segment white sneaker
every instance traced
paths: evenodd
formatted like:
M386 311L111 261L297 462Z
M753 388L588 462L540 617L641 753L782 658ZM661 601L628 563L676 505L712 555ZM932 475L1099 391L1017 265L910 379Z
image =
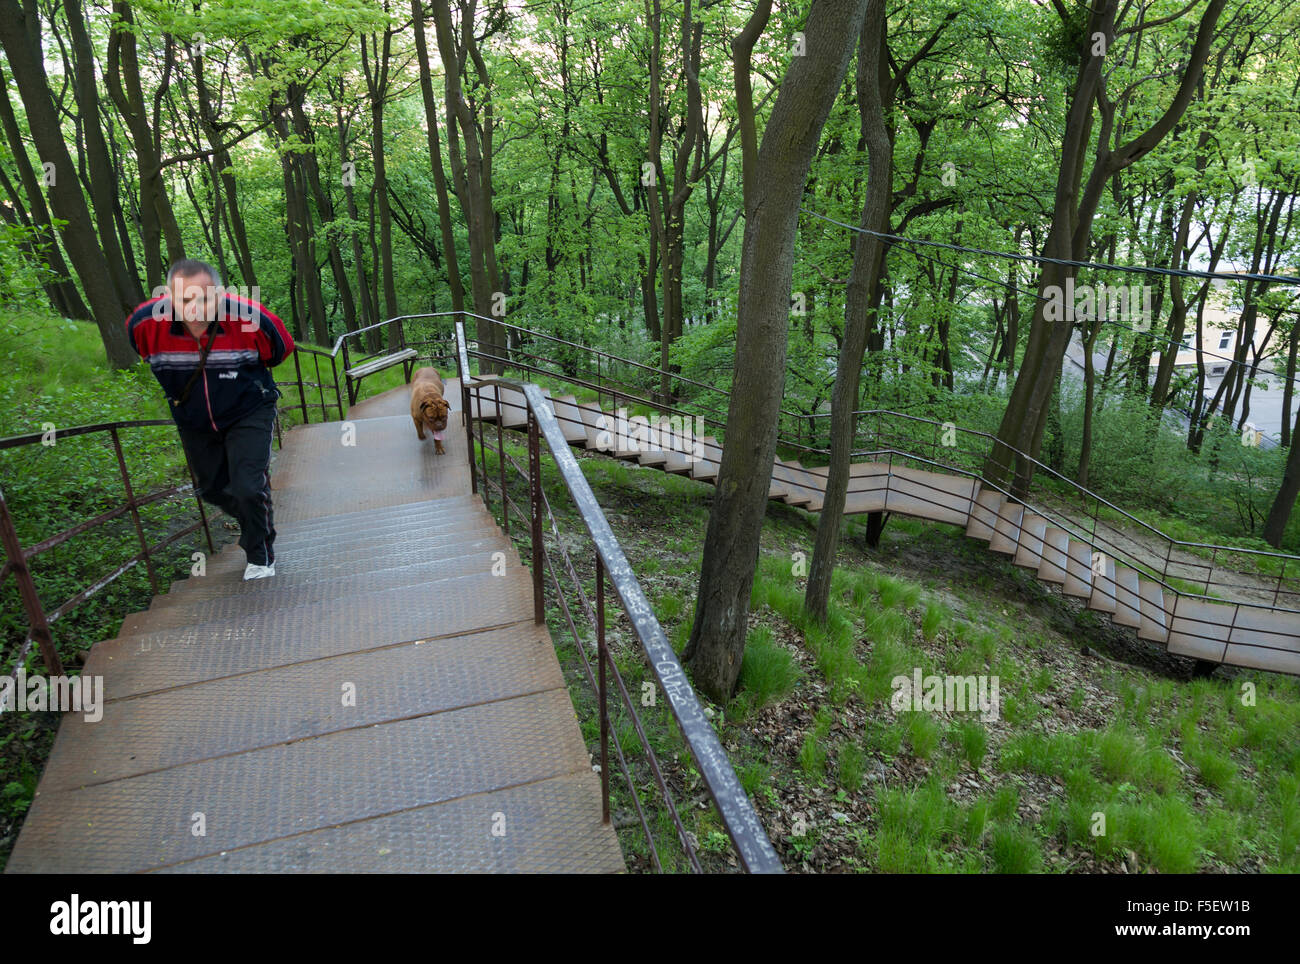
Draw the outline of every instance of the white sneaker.
M274 563L268 566L264 566L250 563L247 564L243 579L247 580L267 577L275 575L275 570Z

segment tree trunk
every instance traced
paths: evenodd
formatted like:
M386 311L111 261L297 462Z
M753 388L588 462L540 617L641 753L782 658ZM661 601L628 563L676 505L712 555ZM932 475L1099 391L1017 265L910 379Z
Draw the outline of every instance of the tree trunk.
M855 412L860 388L863 357L871 325L869 307L879 279L885 244L872 234L854 234L854 255L846 292L845 329L831 401L830 463L805 596L805 610L820 622L825 622L849 479L856 424ZM865 231L885 232L889 224L893 158L892 142L887 129L880 89L880 74L886 54L887 26L884 0L869 0L859 39L856 85L861 121L861 137L868 151L869 173L860 225Z
M799 208L809 167L862 25L868 0L820 0L810 11L805 29L805 55L794 57L783 80L764 133L753 178L746 176L746 219L739 290L734 389L729 402L726 437L705 543L695 620L684 656L701 691L714 701L727 701L736 689L747 632L747 616L775 452L777 420L784 382L794 254Z
M431 166L435 184L443 249L447 263L447 272L453 311L464 311L464 291L460 276L459 261L451 218L448 191L442 159L438 121L439 111L433 90L425 30L422 0L412 0L415 40L421 90L425 111Z
M363 72L366 78L370 102L374 180L372 188L375 193L378 209L379 245L380 270L387 318L392 319L400 315L395 287L392 252L392 220L389 201L384 139L384 103L387 96L392 32L385 29L381 42L372 36L374 71L368 63L366 38L362 36L361 47ZM398 322L387 326L387 350L391 352L398 348L400 339Z
M127 339L123 320L135 304L125 304L113 284L104 251L99 246L75 166L61 135L61 123L48 87L39 42L41 23L30 18L16 0L0 0L0 41L21 96L38 156L53 166L54 177L48 188L53 217L66 222L59 231L66 251L82 283L89 306L101 335L109 363L114 368L131 368L140 360Z
M87 20L79 0L64 0L73 57L73 90L82 121L94 216L99 229L99 237L110 278L125 313L129 312L145 298L138 278L125 262L130 250L129 239L119 236L113 213L118 210L118 180L114 173L104 132L101 128L98 93L92 44L87 29ZM36 124L29 119L29 126L34 128ZM52 133L60 132L57 125ZM50 156L41 151L42 158Z
M466 220L474 311L481 318L476 321L475 330L479 347L489 358L479 360L484 374L500 374L504 369L502 362L491 359L506 359L504 329L492 319L503 314L495 254L496 218L492 203L490 134L492 125L490 98L484 104L485 115L482 138L473 112L463 94L461 78L467 59L478 59L472 29L462 30L463 43L457 44L448 0L432 0L431 9L444 76L448 148L453 187ZM472 17L473 5L463 15Z
M1170 106L1151 126L1125 144L1111 148L1114 105L1104 97L1103 55L1092 54L1092 37L1100 33L1108 44L1115 40L1114 19L1118 0L1100 0L1091 12L1081 40L1081 61L1071 98L1054 201L1052 223L1042 254L1061 260L1084 260L1088 252L1092 225L1104 187L1113 176L1155 148L1183 115L1198 85L1216 25L1226 0L1209 0L1179 85ZM993 482L1005 484L1015 468L1010 491L1022 497L1030 485L1049 414L1050 404L1073 325L1048 319L1046 309L1049 302L1059 303L1078 270L1073 267L1045 262L1041 267L1037 299L1024 358L984 471ZM1093 102L1102 104L1095 159L1084 182L1084 156L1091 142ZM1064 319L1073 319L1073 306L1065 299Z
M169 264L186 256L181 235L163 177L141 83L133 18L130 5L122 0L114 0L114 14L120 19L110 34L106 75L106 86L131 135L139 172L140 210L145 259L146 284L151 290L162 283L166 272L161 258L160 241L165 240ZM168 36L163 75L159 83L166 87L173 63L171 40Z
M53 306L64 317L82 320L91 320L91 313L82 299L60 249L47 206L8 97L0 95L0 116L28 205L30 223L38 232L32 239L35 245L45 247L39 256L47 264L57 277L46 286ZM8 90L4 74L0 71L0 89Z
M1267 543L1275 548L1280 548L1283 536L1297 497L1300 492L1300 444L1292 444L1289 449L1282 480L1278 493L1270 509L1261 535Z

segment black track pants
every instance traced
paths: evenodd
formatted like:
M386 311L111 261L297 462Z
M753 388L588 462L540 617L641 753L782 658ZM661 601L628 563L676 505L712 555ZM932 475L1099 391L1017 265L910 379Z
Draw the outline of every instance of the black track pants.
M266 404L218 433L177 427L195 476L203 500L222 509L238 521L241 531L239 543L245 552L248 564L268 565L274 562L273 544L276 534L274 530L269 471L275 412L275 404Z

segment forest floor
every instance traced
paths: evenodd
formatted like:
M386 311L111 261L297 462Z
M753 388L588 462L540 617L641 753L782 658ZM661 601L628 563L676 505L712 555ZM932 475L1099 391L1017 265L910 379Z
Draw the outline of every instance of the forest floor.
M858 520L851 520L842 539L829 628L812 627L801 615L804 580L793 554L811 558L816 516L770 502L753 598L741 692L728 706L708 706L724 745L787 870L816 872L1300 872L1300 683L1287 677L1221 667L1209 678L1193 678L1191 661L1172 655L1038 581L952 526L892 519L877 550L865 547ZM679 654L689 635L712 487L583 453L580 462L656 613ZM639 711L706 869L732 870L737 864L682 742L663 711ZM922 673L999 679L1000 712L991 720L977 713L894 710L892 679ZM595 761L600 749L594 703L563 620L554 619L552 630ZM565 495L548 480L548 496L588 595L594 587L589 545ZM650 678L625 615L607 612L610 646L631 693ZM618 772L614 772L615 812L630 870L654 870ZM664 866L685 869L663 807L651 822ZM631 760L641 749L628 716L612 712L613 730ZM654 787L645 767L633 767L640 788ZM642 792L645 807L658 797Z

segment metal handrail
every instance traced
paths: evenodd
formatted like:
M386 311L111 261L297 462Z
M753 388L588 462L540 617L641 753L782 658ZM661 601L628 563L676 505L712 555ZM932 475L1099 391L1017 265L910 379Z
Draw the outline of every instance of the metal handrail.
M601 704L602 777L605 813L608 820L608 690L604 678L606 669L612 671L664 793L672 800L617 668L604 643L603 598L606 573L630 620L652 674L668 698L669 707L745 869L751 872L781 872L780 862L637 579L579 467L560 426L539 386L496 375L473 375L470 371L470 355L485 359L493 356L468 350L463 321L458 318L455 328L457 363L465 402L472 393L482 407L485 388L494 389L499 436L502 426L500 388L509 387L523 396L528 422L530 463L528 475L532 494L533 568L536 606L541 619L540 594L543 564L555 574L541 537L542 507L555 523L541 487L539 462L540 440L544 440L597 552L597 602L596 625L600 682L594 681ZM696 870L699 866L674 807L670 805L682 842ZM505 450L500 446L502 504L513 507L504 488ZM465 422L472 441L472 404L464 405ZM568 618L568 609L556 579L557 592ZM469 453L471 473L475 475L472 444ZM634 801L639 800L628 777ZM646 826L647 840L654 841ZM480 436L480 449L487 449Z
M111 421L58 429L55 438L71 438L107 431L111 439L126 496L124 502L27 547L22 546L2 488L0 492L0 537L7 559L0 571L0 584L11 574L16 580L29 626L28 632L16 655L14 673L22 664L35 641L45 668L50 675L62 675L63 667L54 644L50 625L110 584L139 562L144 562L152 591L157 595L160 591L152 555L202 527L211 553L215 550L206 515L188 458L186 463L191 483L162 488L141 496L135 495L119 435L121 430L175 424L169 419ZM129 513L141 551L66 600L52 611L47 611L40 599L28 561L64 543L73 537ZM152 545L147 540L138 511L141 507L192 489L201 520ZM38 432L0 438L0 451L41 443L47 438L47 433Z

